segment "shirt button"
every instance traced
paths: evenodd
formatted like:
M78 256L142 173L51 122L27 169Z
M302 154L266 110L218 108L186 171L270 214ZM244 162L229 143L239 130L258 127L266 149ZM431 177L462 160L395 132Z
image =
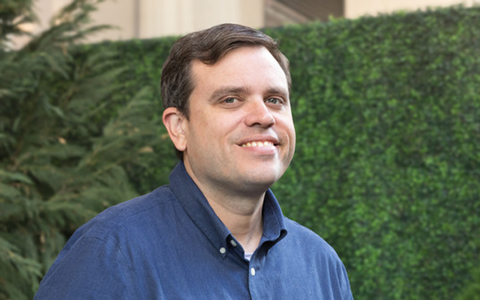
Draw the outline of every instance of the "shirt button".
M252 267L250 271L252 276L255 276L255 268Z
M236 244L235 240L231 239L233 240L230 240L230 242L233 247L237 247L237 242Z
M219 250L221 254L225 254L226 253L226 249L223 247L222 246Z

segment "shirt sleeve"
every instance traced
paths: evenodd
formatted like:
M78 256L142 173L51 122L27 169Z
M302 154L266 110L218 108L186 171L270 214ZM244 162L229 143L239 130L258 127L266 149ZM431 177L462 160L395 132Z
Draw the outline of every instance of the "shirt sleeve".
M347 300L354 300L349 281L348 275L344 265L340 261L341 267L340 274L341 279L340 280L341 284L340 284L342 292L342 299Z
M127 268L121 252L118 246L114 243L107 243L101 239L89 237L82 237L75 242L71 247L63 250L42 281L34 300L40 300L47 299L51 300L60 299L67 299L71 300L80 299L102 299L106 300L111 299L129 299L128 290L124 274Z

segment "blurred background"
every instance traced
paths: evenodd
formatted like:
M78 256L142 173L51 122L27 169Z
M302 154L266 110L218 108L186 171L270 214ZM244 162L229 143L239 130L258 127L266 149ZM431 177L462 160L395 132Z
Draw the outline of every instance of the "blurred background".
M330 17L339 18L355 18L367 15L373 16L400 11L410 11L461 4L468 7L480 2L475 0L307 0L162 0L119 0L102 2L92 16L94 23L114 25L119 29L105 31L89 37L88 41L95 42L106 40L120 40L152 38L173 35L182 35L190 32L207 28L217 24L228 22L241 24L256 28L276 27L288 24L300 24L315 21L327 21ZM36 0L35 5L35 11L41 20L39 25L29 24L24 26L24 30L36 34L47 28L51 17L63 7L71 1L68 0ZM21 48L28 40L25 36L14 40L14 48Z

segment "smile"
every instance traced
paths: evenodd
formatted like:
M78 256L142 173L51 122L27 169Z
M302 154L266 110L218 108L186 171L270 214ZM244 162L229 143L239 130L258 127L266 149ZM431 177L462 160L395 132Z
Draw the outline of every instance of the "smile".
M257 141L253 142L248 142L244 144L240 145L243 147L271 147L275 145L271 142L265 141L264 142L260 141Z

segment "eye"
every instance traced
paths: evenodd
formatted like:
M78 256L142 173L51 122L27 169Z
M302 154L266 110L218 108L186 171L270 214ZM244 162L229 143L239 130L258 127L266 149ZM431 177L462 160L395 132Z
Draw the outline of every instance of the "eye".
M279 104L283 103L283 100L278 98L268 98L267 100L266 98L266 103L273 104Z
M226 98L224 101L224 103L231 104L237 102L238 100L237 98L229 97L230 98Z

